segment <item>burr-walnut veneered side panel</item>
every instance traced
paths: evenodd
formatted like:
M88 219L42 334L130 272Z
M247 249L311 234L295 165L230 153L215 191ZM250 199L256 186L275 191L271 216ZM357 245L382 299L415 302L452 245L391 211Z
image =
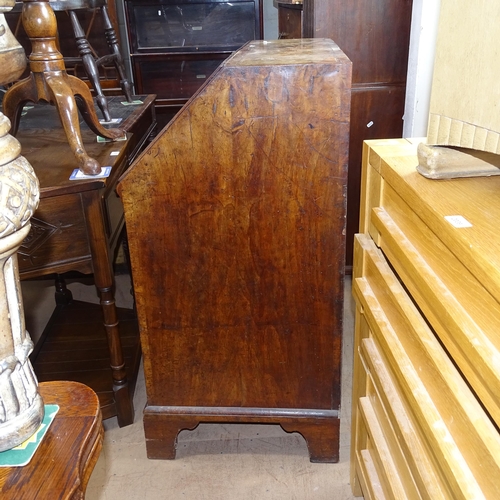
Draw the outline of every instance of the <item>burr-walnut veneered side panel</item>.
M124 203L137 305L144 349L148 405L160 406L281 408L338 410L340 403L340 356L342 321L346 190L351 64L330 40L290 40L273 42L252 42L227 60L170 125L166 127L122 179L119 188Z

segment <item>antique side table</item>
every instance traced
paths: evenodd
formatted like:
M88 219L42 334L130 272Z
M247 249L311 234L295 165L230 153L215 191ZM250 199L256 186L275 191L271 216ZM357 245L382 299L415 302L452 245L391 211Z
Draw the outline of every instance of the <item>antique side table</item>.
M41 499L82 499L89 479L101 451L103 438L103 430L98 398L90 388L79 382L42 382L39 387L45 404L55 404L60 407L30 462L22 467L10 467L0 468L0 495L3 500L18 499L28 500Z
M136 106L123 105L124 97L115 96L109 99L110 112L114 118L123 118L120 127L127 129L127 140L115 142L98 142L95 135L82 124L82 134L88 152L104 165L112 166L109 178L94 178L74 181L68 179L77 166L54 110L51 106L35 106L22 118L18 138L22 146L24 155L32 165L40 181L40 205L33 218L31 231L18 252L19 268L21 280L56 274L56 308L32 354L32 362L39 381L58 380L72 380L88 384L98 395L104 419L117 415L119 426L133 423L134 413L132 401L141 354L137 323L134 311L115 307L113 259L124 230L123 208L115 190L117 180L126 170L155 126L154 96L135 96L144 103ZM70 271L93 275L101 306L72 300L71 294L66 288L61 274Z

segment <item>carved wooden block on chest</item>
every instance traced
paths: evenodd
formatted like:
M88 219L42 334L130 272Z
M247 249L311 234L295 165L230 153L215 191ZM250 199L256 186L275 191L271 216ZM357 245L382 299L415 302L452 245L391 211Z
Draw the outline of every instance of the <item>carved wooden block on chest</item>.
M330 39L252 41L224 62L123 177L118 187L124 205L143 351L148 402L143 416L149 458L174 458L178 431L206 422L277 423L287 430L300 432L307 440L311 461L338 461L340 374L345 238L347 156L349 137L351 62Z

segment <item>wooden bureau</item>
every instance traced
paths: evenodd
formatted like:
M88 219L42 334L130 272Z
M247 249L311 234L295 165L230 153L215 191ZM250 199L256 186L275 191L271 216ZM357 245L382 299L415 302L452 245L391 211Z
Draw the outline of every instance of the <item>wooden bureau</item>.
M174 458L178 431L193 428L200 422L243 422L273 423L304 435L313 461L337 461L338 455L340 388L340 354L342 329L347 161L351 63L331 40L252 41L227 59L122 177L117 189L124 203L144 360L147 395L144 423L149 458Z
M500 216L500 177L489 177L435 181L427 179L416 172L418 140L371 140L364 143L360 232L355 239L353 289L356 305L356 315L351 468L353 490L356 495L379 499L500 499L500 337L500 261L498 223Z

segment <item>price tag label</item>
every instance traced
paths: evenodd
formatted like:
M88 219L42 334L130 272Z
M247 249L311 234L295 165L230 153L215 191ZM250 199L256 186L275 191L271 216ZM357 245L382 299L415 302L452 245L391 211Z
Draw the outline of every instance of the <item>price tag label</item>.
M445 216L445 218L453 227L458 228L465 228L472 227L472 224L468 221L462 216L458 215L453 215L451 216Z

